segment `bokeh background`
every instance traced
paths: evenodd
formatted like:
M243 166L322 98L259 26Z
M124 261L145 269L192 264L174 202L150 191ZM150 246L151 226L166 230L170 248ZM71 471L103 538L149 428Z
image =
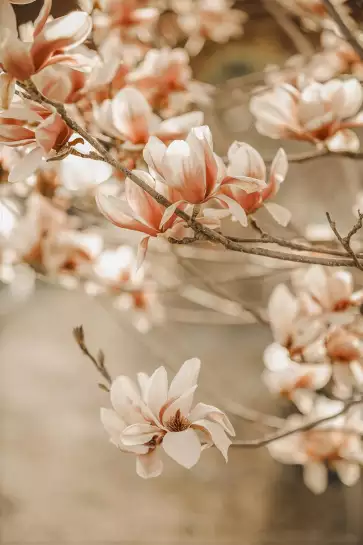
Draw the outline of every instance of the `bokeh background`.
M330 545L363 543L363 522L362 484L348 489L332 477L328 492L317 498L304 487L300 468L278 465L265 450L230 449L230 459L227 466L216 449L207 450L197 467L189 472L168 460L163 477L146 482L136 476L133 457L120 454L109 442L99 420L99 407L108 405L108 396L97 388L98 376L72 339L72 327L83 324L90 347L95 350L102 348L112 374L133 374L140 370L148 372L163 363L172 374L188 357L199 356L203 363L198 398L224 408L227 400L279 415L286 409L268 395L260 379L263 349L272 338L268 328L257 325L186 323L170 320L146 334L139 333L130 322L128 315L111 308L107 301L91 298L82 293L39 283L36 293L20 308L0 317L0 511L0 543L10 545L105 545L110 544L233 545ZM270 155L278 145L258 136L252 129L247 107L245 88L259 81L259 73L266 63L280 63L297 51L296 34L281 20L272 18L259 0L249 0L240 4L252 16L243 38L223 46L208 45L193 62L196 78L218 85L214 108L206 114L214 132L218 152L223 154L234 139L246 140ZM321 221L327 209L339 219L342 229L351 225L354 196L362 185L362 168L348 159L321 160L291 167L279 201L291 208L296 225L304 226L304 220ZM202 260L193 262L204 275L217 274L232 277L224 284L231 294L264 300L275 283L286 277L286 273L233 281L242 265L237 259L226 265L226 256L222 255L214 267ZM231 417L240 437L251 438L263 433L264 429ZM41 1L17 9L20 22L35 17ZM59 15L74 7L72 2L55 0L53 14ZM308 44L314 45L313 36L303 35Z

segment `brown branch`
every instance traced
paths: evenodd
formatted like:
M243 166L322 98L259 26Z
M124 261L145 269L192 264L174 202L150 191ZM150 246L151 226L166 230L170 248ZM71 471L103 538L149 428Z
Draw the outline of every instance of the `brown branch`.
M336 222L332 220L331 215L327 212L326 214L329 224L333 232L338 240L346 251L351 256L354 261L357 268L363 271L363 267L354 251L351 246L351 238L362 228L363 222L363 215L359 210L358 212L359 217L356 223L344 238L341 234L340 234L336 226Z
M334 267L353 267L357 265L353 259L333 259L295 255L293 254L258 247L254 248L249 248L242 245L229 239L222 234L203 225L185 212L177 208L174 213L186 222L187 225L193 229L197 237L201 236L214 243L223 245L226 249L247 254L293 262L312 264L317 264ZM93 146L96 151L103 157L105 161L128 177L142 189L147 193L157 202L167 209L172 203L122 164L119 160L112 156L96 138L91 135L82 127L68 115L64 105L50 100L43 96L30 80L24 84L18 82L18 85L25 89L36 103L51 105L59 114L67 125Z
M100 350L97 357L93 356L86 346L84 333L83 326L78 326L73 329L73 334L75 339L83 354L87 356L106 382L108 386L102 383L98 385L104 390L109 391L109 387L112 383L112 378L106 367L105 362L104 353Z
M363 62L363 48L348 25L343 19L343 18L331 0L323 0L326 9L328 13L338 26L342 34L358 55Z
M323 157L328 157L349 158L355 160L363 160L363 152L351 152L347 151L333 152L329 150L324 148L325 149L315 149L312 151L303 152L294 154L288 154L287 157L289 163L302 163L317 159ZM267 165L273 162L274 157L268 157L263 159Z
M286 430L286 429L263 437L259 439L245 440L237 440L233 442L232 446L236 446L246 448L257 448L265 446L275 441L303 431L307 431L318 426L323 423L333 420L338 417L347 413L350 408L363 402L363 395L346 402L343 408L338 412L332 415L318 419L314 421L305 424L296 428Z

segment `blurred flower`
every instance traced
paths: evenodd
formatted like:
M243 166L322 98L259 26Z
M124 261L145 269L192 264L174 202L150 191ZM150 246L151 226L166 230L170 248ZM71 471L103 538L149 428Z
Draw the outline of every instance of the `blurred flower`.
M300 431L270 443L267 447L272 457L282 463L303 465L304 469L304 481L307 487L315 494L320 494L324 492L328 483L328 470L334 470L345 485L352 486L359 480L360 472L360 466L363 462L363 451L360 435L362 426L359 408L353 408L350 414L341 416L321 424L310 430ZM312 412L305 416L294 414L287 418L285 430L293 430L316 420L337 414L343 409L344 405L341 401L333 401L321 396L316 404ZM358 427L355 434L352 422ZM349 433L344 431L345 426L349 429Z
M204 44L207 39L221 44L226 43L232 38L237 38L241 36L243 32L243 24L247 18L247 14L238 9L230 9L235 1L225 0L172 0L171 5L172 9L178 14L178 23L182 30L189 37L185 48L193 55L197 55L201 50Z
M141 92L136 89L129 87L125 87L111 100L106 100L99 106L94 105L94 118L99 128L106 134L110 136L124 141L124 148L130 150L142 150L151 135L156 135L163 140L169 141L184 136L192 127L200 125L203 121L203 116L202 112L192 112L176 117L171 118L163 121L161 118L154 114L151 107Z
M328 14L323 0L277 0L281 5L292 13L301 17L304 24L308 29L314 30L322 24L325 18L327 18ZM343 7L347 0L331 0L334 7L340 11L344 10L344 14L348 11Z
M324 84L315 82L303 84L301 89L297 89L287 83L253 97L250 104L251 111L256 119L256 128L261 134L278 139L291 139L308 141L319 146L324 146L333 151L357 151L360 145L358 136L350 129L363 125L363 115L360 111L363 99L363 93L360 83L355 79L340 80L334 79Z
M143 478L156 477L160 475L164 465L159 457L160 447L169 456L181 465L189 469L197 463L204 448L215 445L227 460L228 448L231 442L227 435L234 435L234 430L226 415L215 407L199 403L192 410L193 396L196 389L201 362L195 358L185 362L168 387L167 373L164 367L159 367L150 377L144 373L138 373L138 385L126 376L119 376L112 384L110 394L113 409L101 409L101 420L110 437L111 442L122 451L137 454L136 472Z

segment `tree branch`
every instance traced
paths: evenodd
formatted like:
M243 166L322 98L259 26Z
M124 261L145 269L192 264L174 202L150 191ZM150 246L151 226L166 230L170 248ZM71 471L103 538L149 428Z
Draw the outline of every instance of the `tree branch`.
M112 379L110 374L107 369L105 363L104 353L100 350L97 357L93 356L86 346L84 333L83 326L79 326L73 329L73 334L75 339L83 354L87 356L106 382L108 386L102 383L98 385L104 390L109 391L109 387L112 383Z
M355 225L352 228L345 237L340 234L336 226L336 222L332 220L330 215L327 211L326 215L331 228L336 237L346 251L351 256L355 263L358 269L363 270L363 267L354 251L351 246L351 240L352 236L358 232L362 228L363 222L363 215L359 210L358 212L359 218Z
M341 15L338 11L336 7L331 0L322 0L328 13L338 26L342 34L350 45L351 45L362 61L363 61L363 48L348 25L343 19Z

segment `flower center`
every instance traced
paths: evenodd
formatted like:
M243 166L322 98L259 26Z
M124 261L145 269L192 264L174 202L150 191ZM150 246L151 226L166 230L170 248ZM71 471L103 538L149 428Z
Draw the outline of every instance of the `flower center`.
M175 415L170 418L165 424L169 431L174 432L178 432L183 431L189 428L191 424L191 423L186 417L182 416L179 409L178 409L175 414Z

